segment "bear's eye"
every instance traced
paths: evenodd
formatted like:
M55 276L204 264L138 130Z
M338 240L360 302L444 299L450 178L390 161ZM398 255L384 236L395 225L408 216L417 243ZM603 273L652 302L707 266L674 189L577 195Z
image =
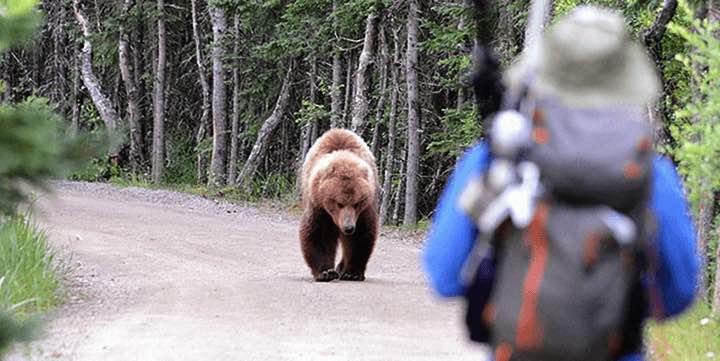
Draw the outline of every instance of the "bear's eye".
M343 208L343 204L338 202L337 204L336 204L338 208Z

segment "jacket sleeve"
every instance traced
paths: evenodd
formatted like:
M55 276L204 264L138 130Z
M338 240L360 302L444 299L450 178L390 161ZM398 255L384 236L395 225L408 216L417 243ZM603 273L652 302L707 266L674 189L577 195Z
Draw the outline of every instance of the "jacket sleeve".
M458 200L466 185L470 179L485 170L488 162L489 153L486 144L480 144L467 151L457 165L444 190L435 212L429 234L424 247L422 258L423 264L432 288L441 296L446 297L458 296L464 294L465 288L460 279L461 270L465 261L471 250L477 234L477 228L469 217L458 207Z
M680 179L672 163L667 159L658 157L654 163L653 187L651 201L651 206L656 218L658 228L655 246L657 253L655 275L650 275L655 281L650 283L651 293L656 292L660 302L659 309L652 312L658 317L663 318L679 314L691 304L695 294L699 269L699 263L694 229Z

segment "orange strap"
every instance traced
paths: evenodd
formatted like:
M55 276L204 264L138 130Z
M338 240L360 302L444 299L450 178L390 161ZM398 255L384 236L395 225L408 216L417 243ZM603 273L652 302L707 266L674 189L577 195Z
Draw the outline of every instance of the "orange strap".
M513 351L512 347L507 343L502 343L500 344L499 344L495 351L495 361L509 361L512 355Z
M519 349L532 349L538 347L542 341L543 333L542 327L538 319L537 308L540 289L547 262L548 250L548 241L546 227L547 219L549 211L549 206L544 203L540 203L534 217L526 233L525 238L529 244L531 257L526 277L523 286L522 302L518 319L516 344Z

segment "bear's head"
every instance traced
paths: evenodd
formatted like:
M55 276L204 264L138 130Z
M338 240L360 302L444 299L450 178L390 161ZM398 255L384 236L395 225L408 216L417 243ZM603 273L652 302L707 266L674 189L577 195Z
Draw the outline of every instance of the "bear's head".
M376 190L374 179L375 175L367 163L351 152L339 151L332 154L321 164L315 177L313 197L315 204L321 206L330 216L341 232L346 235L350 235L355 232L358 218L366 209L372 206L375 201L374 194Z

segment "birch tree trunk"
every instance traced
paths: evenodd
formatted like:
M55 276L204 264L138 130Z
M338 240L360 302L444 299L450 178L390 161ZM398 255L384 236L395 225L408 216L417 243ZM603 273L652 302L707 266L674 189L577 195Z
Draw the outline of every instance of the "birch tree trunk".
M210 173L208 185L217 187L225 185L226 181L226 161L227 155L226 134L227 130L226 111L226 104L227 100L225 84L225 74L223 66L223 61L225 54L225 50L222 43L227 29L225 10L209 4L209 10L212 24L213 38L212 56L213 68L213 83L212 106L213 130L213 147L211 161Z
M244 165L237 179L237 187L241 189L247 190L251 180L254 176L259 163L263 158L265 152L270 141L270 136L282 119L284 113L290 98L291 78L293 67L291 63L289 66L274 108L272 113L263 123L259 131L254 145L249 156Z
M301 137L299 153L296 166L296 174L297 174L295 187L296 195L298 198L301 194L301 182L302 178L300 176L307 153L314 142L313 135L313 128L317 126L317 122L313 121L302 125L301 132ZM316 93L317 59L313 55L311 62L311 70L308 81L309 85L309 102L314 105L317 101Z
M333 51L332 80L331 97L331 120L330 124L331 128L339 127L341 118L342 106L342 84L341 86L342 69L341 56L339 48L337 44L335 44ZM333 14L337 9L338 0L334 0L333 5ZM335 31L337 32L338 27L337 23L338 21L336 17L333 18Z
M130 165L135 172L138 172L143 161L142 147L143 139L142 129L140 121L140 103L136 81L135 70L130 61L130 38L126 27L127 19L127 15L135 4L134 0L124 0L121 12L121 18L119 24L119 43L118 50L120 71L127 96L127 113L130 136Z
M79 130L80 116L80 85L81 79L80 72L81 74L79 58L77 52L77 47L74 46L73 49L74 53L73 60L73 68L72 73L73 81L71 99L71 122L72 130L75 134ZM5 101L11 101L8 97ZM7 86L8 90L11 87Z
M119 120L117 112L114 105L105 93L101 85L92 68L92 54L93 50L89 39L92 35L90 30L88 21L84 11L80 0L73 0L73 8L76 19L84 38L83 45L80 55L80 68L83 82L90 95L90 96L104 123L107 131L111 135L113 135ZM119 147L115 144L109 151L109 155L112 161L116 162L119 152Z
M315 122L303 124L301 131L300 153L298 159L298 168L301 168L307 152L311 146L312 128ZM309 85L309 99L310 103L315 104L317 103L316 94L317 60L313 55L311 62L311 70L308 81Z
M385 26L380 25L379 34L379 46L380 50L379 63L380 82L379 97L376 108L375 121L373 129L371 145L371 150L376 159L379 159L379 147L382 118L385 110L385 103L387 96L387 78L389 58L388 53L388 48L385 33Z
M514 14L511 9L512 4L515 0L499 0L497 6L499 13L497 27L497 35L494 41L494 47L503 63L509 63L515 58L518 52L518 39L519 35L515 28Z
M341 124L338 124L339 127L347 127L347 119L351 109L352 94L353 90L352 83L352 77L353 59L352 52L348 52L346 66L347 66L346 73L345 96L344 109L343 116Z
M240 90L238 65L237 60L233 68L233 99L232 101L233 107L231 131L231 144L228 165L228 185L233 186L235 185L237 174L237 158L238 154L239 116L240 109L239 100L239 94ZM239 54L240 40L240 17L237 13L234 18L234 54Z
M407 154L405 200L405 208L403 224L407 226L413 226L417 224L417 190L420 152L419 133L420 111L418 101L417 66L418 58L417 47L418 25L418 0L408 0L407 31L406 68L407 96L408 113L407 128Z
M406 152L404 149L401 153L400 162L400 168L398 173L399 177L399 181L394 197L394 204L392 216L392 220L393 224L398 224L400 220L400 212L402 204L402 198L404 186L406 185L406 175L405 171L406 161Z
M391 74L392 90L390 102L390 110L388 122L388 141L386 150L382 191L382 195L380 207L380 224L386 224L390 202L392 196L391 191L392 180L395 156L396 122L397 106L400 89L399 71L400 61L400 46L397 31L393 31L394 52L392 64L386 64L390 69Z
M207 77L207 71L204 60L202 38L199 30L197 16L197 0L191 0L191 11L193 35L195 46L195 55L198 71L198 75L202 96L200 123L195 138L196 146L202 145L204 139L205 139L210 127L209 121L210 107L210 89ZM207 183L207 167L208 157L204 149L197 149L197 168L196 172L198 185Z
M372 73L373 52L378 15L376 10L368 15L366 22L366 27L363 47L358 62L358 67L356 75L356 81L354 102L352 115L351 130L361 135L364 130L368 112L369 104L369 100L368 95Z
M165 81L166 59L166 36L164 6L164 0L157 0L158 17L157 22L157 34L158 38L157 51L157 65L154 86L154 109L153 132L152 161L152 179L155 184L159 184L162 180L164 174L165 158L165 136L164 132L165 124Z

